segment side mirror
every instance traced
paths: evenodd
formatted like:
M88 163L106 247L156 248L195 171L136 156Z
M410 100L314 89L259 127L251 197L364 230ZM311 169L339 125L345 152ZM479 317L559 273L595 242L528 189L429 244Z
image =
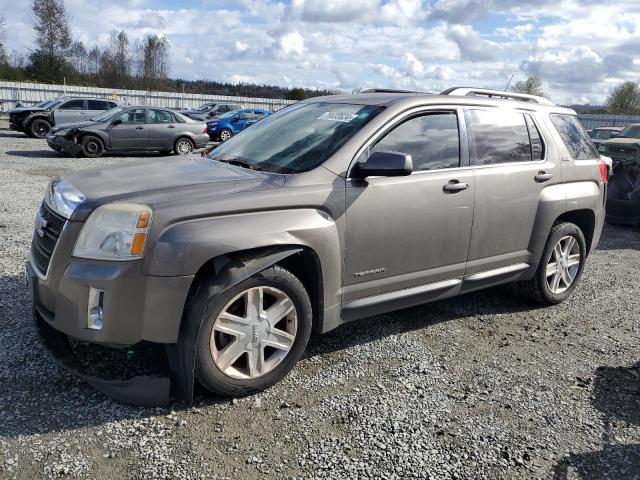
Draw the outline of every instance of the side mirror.
M364 162L358 162L354 171L355 176L363 179L370 176L382 176L386 177L399 176L407 176L412 173L413 167L411 155L399 152L389 151L377 151L370 155L368 159Z
M112 126L117 126L123 124L122 119L117 119L112 122Z

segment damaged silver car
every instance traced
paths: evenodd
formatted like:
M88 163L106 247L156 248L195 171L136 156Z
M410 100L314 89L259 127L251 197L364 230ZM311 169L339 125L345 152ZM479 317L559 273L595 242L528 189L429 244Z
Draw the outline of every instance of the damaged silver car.
M195 149L205 147L209 141L205 124L195 121L168 109L139 106L112 109L85 122L68 124L51 129L46 137L48 145L57 152L72 156L82 155L91 158L97 158L108 152L139 152L156 151L166 153L173 151L177 154L189 154Z

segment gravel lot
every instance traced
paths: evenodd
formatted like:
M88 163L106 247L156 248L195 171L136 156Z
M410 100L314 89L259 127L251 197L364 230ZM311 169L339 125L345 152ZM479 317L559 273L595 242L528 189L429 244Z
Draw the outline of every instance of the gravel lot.
M321 338L314 338L306 356L286 380L268 391L252 397L230 401L199 392L195 406L175 404L165 409L138 409L117 404L57 367L39 345L30 322L30 305L22 273L32 231L34 215L49 177L98 164L107 165L131 161L124 157L91 160L62 158L48 149L45 142L0 129L0 413L0 478L242 478L298 478L549 479L640 479L640 231L607 226L598 250L591 256L581 284L572 299L554 308L540 308L499 288L349 324Z

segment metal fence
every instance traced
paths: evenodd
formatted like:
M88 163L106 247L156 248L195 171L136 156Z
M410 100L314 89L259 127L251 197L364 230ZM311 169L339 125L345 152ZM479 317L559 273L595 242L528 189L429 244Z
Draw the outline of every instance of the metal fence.
M186 93L100 88L94 87L67 85L54 85L22 82L0 81L0 99L5 110L13 107L18 103L29 105L64 95L116 99L122 100L134 105L145 105L180 109L193 108L205 102L216 101L239 103L248 108L261 108L275 111L295 102L290 100L216 95L207 95Z
M599 114L581 114L577 116L585 128L586 129L591 129L604 126L614 126L623 127L631 123L640 123L640 116L621 115Z

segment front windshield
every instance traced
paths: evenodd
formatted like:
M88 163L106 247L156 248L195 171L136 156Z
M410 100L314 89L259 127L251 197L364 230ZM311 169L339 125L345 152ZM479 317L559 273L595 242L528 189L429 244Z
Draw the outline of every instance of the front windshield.
M596 139L608 139L615 135L615 132L614 132L610 130L596 130L591 133L591 138Z
M231 138L212 151L209 157L215 160L228 161L240 161L254 165L258 169L280 173L301 173L312 169L323 163L341 147L368 122L382 111L384 107L362 105L319 102L317 103L302 103L265 118L240 134Z
M125 109L122 107L117 107L110 110L104 112L90 119L91 121L96 122L103 122L108 120L114 116L115 115L123 111Z
M629 125L622 131L618 137L627 138L640 138L640 125Z
M234 116L237 112L238 111L230 111L216 117L219 119L226 119Z
M194 111L199 112L205 112L209 110L214 104L206 103L208 104L204 104L194 110Z
M36 104L35 107L42 108L46 108L52 103L56 101L54 100L46 100Z
M50 110L61 104L63 100L54 100L45 107Z

